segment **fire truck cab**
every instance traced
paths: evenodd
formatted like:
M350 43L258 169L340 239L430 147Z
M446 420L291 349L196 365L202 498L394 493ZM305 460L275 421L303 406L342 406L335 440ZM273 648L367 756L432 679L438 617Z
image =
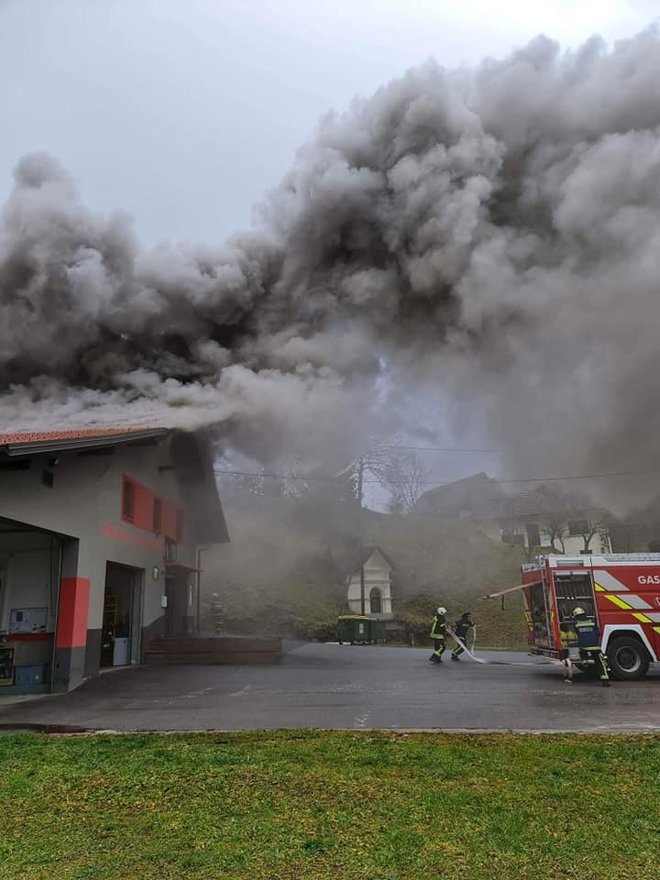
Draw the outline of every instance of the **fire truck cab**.
M651 662L657 662L660 657L660 553L643 554L611 554L606 556L586 555L574 556L552 555L539 557L535 562L522 566L522 583L530 653L564 661L568 659L578 668L586 669L590 666L581 660L573 627L573 610L580 605L598 623L602 637L601 647L607 657L613 678L620 680L644 679Z

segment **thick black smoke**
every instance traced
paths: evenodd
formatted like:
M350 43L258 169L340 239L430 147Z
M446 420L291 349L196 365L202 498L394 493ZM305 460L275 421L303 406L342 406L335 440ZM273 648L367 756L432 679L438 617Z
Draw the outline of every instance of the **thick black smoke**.
M507 449L509 467L517 473L660 466L660 345L660 37L651 30L607 50L598 39L567 55L543 37L503 61L487 61L474 70L447 71L432 62L413 70L342 114L325 117L313 139L299 151L294 168L261 207L259 232L236 237L223 246L138 248L126 218L95 216L80 205L68 176L47 155L26 156L15 171L16 184L0 225L0 417L3 427L50 427L63 422L144 422L192 427L221 422L246 449L334 432L349 422L346 408L364 413L374 406L373 381L386 370L388 386L419 390L433 385L482 413L493 437Z

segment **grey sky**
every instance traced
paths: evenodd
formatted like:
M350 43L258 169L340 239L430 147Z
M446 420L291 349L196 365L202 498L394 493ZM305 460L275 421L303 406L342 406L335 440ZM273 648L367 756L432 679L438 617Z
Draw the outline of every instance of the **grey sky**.
M644 28L659 12L657 0L497 0L315 0L309 3L287 0L0 0L0 200L6 198L15 162L26 152L44 149L59 158L76 179L85 203L101 210L121 209L133 215L139 236L148 243L163 239L220 239L250 223L251 209L265 189L275 184L291 162L296 148L311 132L319 116L331 108L343 109L355 94L369 94L381 84L431 56L450 66L504 53L541 32L572 46L596 32L613 41Z

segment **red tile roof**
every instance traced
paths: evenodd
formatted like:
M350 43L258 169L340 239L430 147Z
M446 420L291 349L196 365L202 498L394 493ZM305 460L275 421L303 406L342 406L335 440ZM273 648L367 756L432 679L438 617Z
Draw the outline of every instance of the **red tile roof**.
M108 437L118 435L122 435L154 429L150 427L133 427L99 428L87 428L55 431L8 433L0 433L0 446L7 445L17 445L25 443L29 443L100 437Z

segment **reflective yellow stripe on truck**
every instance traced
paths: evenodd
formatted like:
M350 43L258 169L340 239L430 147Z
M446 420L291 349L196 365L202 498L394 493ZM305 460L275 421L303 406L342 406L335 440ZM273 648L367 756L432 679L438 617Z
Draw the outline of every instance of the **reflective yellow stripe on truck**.
M607 599L618 607L624 610L632 610L632 606L617 596L608 593L606 596Z

